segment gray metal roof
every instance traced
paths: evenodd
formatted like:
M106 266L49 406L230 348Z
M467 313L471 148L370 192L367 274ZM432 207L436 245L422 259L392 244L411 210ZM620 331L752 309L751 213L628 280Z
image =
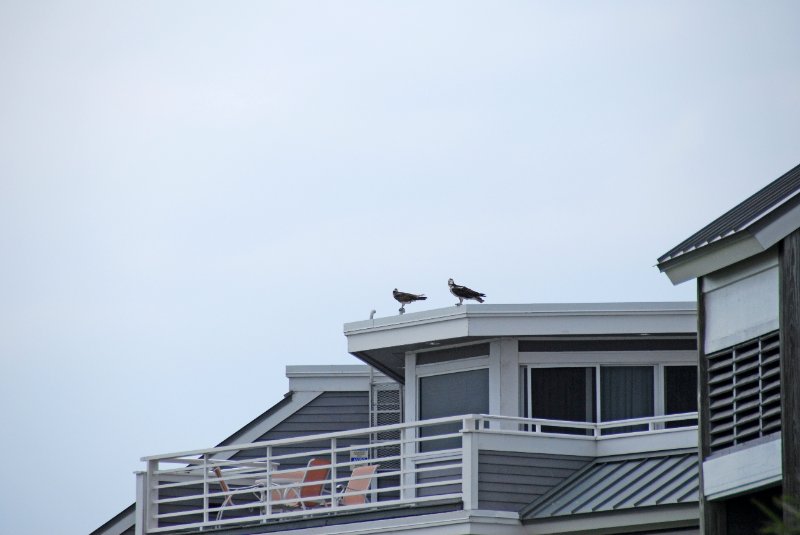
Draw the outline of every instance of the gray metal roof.
M569 515L616 511L644 507L680 504L690 504L698 501L699 479L698 456L696 450L684 451L678 453L601 458L596 460L519 513L523 521Z
M800 191L800 164L715 220L661 256L658 260L660 264L738 233L760 220L790 199L794 198Z

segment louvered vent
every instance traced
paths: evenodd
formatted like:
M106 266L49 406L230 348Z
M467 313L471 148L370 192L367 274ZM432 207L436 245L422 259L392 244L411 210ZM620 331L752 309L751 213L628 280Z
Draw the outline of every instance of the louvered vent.
M780 430L781 417L780 398L779 335L777 331L761 337L708 356L708 372L710 423L710 447L712 452L751 440Z
M370 426L378 426L402 423L402 399L399 383L380 383L372 385L372 391L370 409ZM400 444L379 445L388 441L398 441L400 437L400 430L376 432L372 434L372 444L378 446L373 449L375 457L383 459L400 456ZM399 469L400 465L399 459L381 461L381 469Z

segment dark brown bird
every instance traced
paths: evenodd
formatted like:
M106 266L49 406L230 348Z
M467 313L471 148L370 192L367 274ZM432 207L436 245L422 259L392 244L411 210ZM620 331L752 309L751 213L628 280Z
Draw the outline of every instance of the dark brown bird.
M456 306L462 305L464 299L470 299L478 301L480 303L485 302L482 298L486 295L473 290L467 287L455 284L453 279L451 277L448 281L448 285L451 293L460 299Z
M401 307L399 310L402 315L405 312L404 305L410 303L421 300L425 300L428 298L423 294L415 294L404 292L398 291L396 287L393 291L393 295L394 299L401 303Z

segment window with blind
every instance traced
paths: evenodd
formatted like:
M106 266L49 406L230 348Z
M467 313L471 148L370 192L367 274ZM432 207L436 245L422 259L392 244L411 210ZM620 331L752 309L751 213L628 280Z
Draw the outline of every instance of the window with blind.
M522 382L521 387L525 389L524 398L527 404L522 413L536 419L545 419L580 422L617 421L652 416L659 414L678 414L697 411L697 366L675 365L664 365L662 374L655 365L629 366L608 366L596 365L583 367L535 367L530 369L530 379ZM604 435L648 430L646 423L603 430ZM588 432L557 426L542 426L544 432L583 434ZM696 425L695 418L668 423L664 427L673 428ZM662 385L663 403L656 404L656 380Z
M781 429L780 378L780 334L776 331L763 336L707 356L708 371L707 376L709 396L709 444L712 452L777 432Z

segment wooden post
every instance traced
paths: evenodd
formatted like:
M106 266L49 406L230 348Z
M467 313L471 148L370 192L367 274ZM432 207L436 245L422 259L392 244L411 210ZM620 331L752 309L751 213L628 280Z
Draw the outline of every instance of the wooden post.
M800 228L784 238L779 250L779 289L780 364L782 460L782 481L784 498L795 504L800 503L800 444L800 367L800 272ZM800 520L784 510L784 522L789 532L800 527Z
M697 335L698 367L698 413L699 469L700 523L701 533L709 535L727 535L725 503L707 501L704 492L703 469L703 462L710 454L710 404L708 382L708 361L706 357L704 344L705 338L705 308L703 286L704 278L697 278Z

